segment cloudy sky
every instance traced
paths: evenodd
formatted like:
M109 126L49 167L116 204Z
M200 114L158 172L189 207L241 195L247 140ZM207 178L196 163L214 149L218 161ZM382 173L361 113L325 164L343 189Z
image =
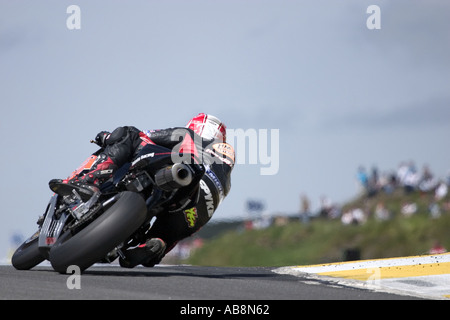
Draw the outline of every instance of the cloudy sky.
M47 185L49 179L65 177L96 148L88 142L101 130L111 130L121 125L133 125L142 129L162 128L182 125L199 112L211 113L222 119L229 128L269 132L268 150L278 150L279 170L273 175L261 175L262 157L257 164L249 164L249 145L233 173L231 192L216 213L214 219L244 216L246 199L263 200L269 213L298 211L300 193L307 194L316 208L322 195L342 204L358 192L355 176L358 166L377 166L381 171L392 170L403 160L413 160L419 169L427 163L437 176L444 176L450 168L449 136L450 131L450 5L447 1L281 0L251 0L87 1L47 1L0 0L0 99L2 114L0 122L1 170L3 182L0 191L2 223L0 227L0 257L7 251L9 238L16 231L31 234L51 195ZM381 30L369 30L366 25L369 5L378 5L381 11ZM81 29L67 29L67 7L77 4L81 10ZM270 131L274 129L279 131L279 147L270 146Z

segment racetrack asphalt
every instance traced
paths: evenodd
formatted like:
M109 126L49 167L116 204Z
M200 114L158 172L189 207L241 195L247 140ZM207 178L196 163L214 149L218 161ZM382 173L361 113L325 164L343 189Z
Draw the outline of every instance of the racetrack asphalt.
M243 268L233 267L179 266L159 266L152 268L139 267L132 269L126 269L112 265L105 266L95 265L80 275L75 274L61 274L54 272L50 266L41 265L27 271L19 271L8 265L2 265L0 269L0 299L7 300L70 300L74 299L93 300L119 299L124 300L261 300L269 301L276 300L400 300L418 299L414 297L356 288L317 278L313 279L306 277L275 273L276 268L262 267L247 267Z

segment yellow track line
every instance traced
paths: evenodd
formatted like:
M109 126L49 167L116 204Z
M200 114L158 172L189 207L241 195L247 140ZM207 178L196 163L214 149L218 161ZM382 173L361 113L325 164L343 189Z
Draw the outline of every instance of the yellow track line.
M450 262L423 264L413 265L397 266L387 267L379 267L356 269L324 272L316 273L319 275L367 281L368 280L409 277L413 277L431 275L435 275L450 274Z

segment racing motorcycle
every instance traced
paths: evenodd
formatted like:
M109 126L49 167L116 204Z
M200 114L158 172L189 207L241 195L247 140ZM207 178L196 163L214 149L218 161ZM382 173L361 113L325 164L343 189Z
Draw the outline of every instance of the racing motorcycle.
M56 193L52 196L43 215L38 220L38 230L17 249L12 257L12 264L18 270L29 270L45 260L49 260L54 270L60 273L66 273L69 266L76 265L83 271L96 263L110 263L119 257L124 257L124 250L138 245L143 242L154 218L161 214L165 214L174 202L182 188L187 188L200 180L206 169L201 165L187 163L191 161L181 161L174 163L173 159L185 159L181 157L172 157L172 151L164 147L150 144L144 146L134 160L125 164L115 172L112 178L106 181L99 188L94 187L90 189L74 188L71 193L63 195ZM68 179L88 172L100 160L99 156L103 149L99 149L88 158Z

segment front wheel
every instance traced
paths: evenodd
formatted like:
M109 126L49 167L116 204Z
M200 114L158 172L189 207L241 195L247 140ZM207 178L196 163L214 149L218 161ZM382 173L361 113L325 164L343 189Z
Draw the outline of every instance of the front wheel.
M99 217L82 230L74 235L69 232L67 232L60 237L51 248L49 259L54 270L61 273L66 273L69 266L74 265L78 266L82 271L104 258L108 253L125 240L144 223L147 213L147 209L145 201L139 194L127 191L121 193L118 201Z
M39 232L37 232L32 236L19 247L14 253L11 260L13 266L18 270L28 270L32 268L40 263L46 259L42 255L39 250L38 244L39 236L38 238Z

